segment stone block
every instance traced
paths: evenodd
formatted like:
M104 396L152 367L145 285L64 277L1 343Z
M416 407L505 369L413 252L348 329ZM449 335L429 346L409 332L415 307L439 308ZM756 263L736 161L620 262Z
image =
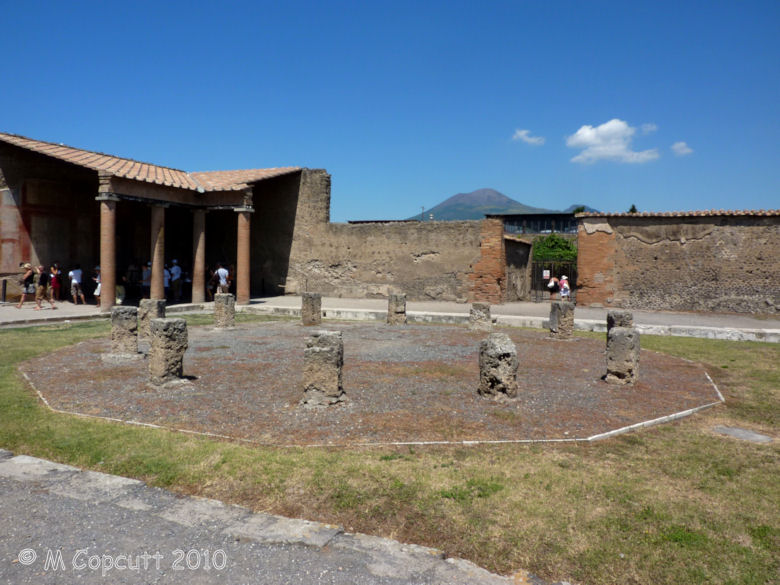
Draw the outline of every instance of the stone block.
M136 307L122 306L114 306L111 311L111 352L115 354L138 354L138 311Z
M479 358L480 381L478 391L479 395L499 400L517 397L517 380L518 360L516 346L505 333L492 333L480 343Z
M477 331L492 331L491 304L477 302L472 304L469 317L469 329Z
M302 324L305 326L309 326L320 325L322 320L321 299L321 294L304 292L302 295L302 305L301 312Z
M154 319L150 321L151 339L151 345L149 353L149 365L150 381L156 385L160 385L181 379L183 372L183 360L188 344L188 335L186 321L180 318L176 319Z
M605 379L607 383L621 385L632 384L637 380L639 364L640 344L640 333L634 328L614 327L607 332L606 358L607 372Z
M345 399L342 376L343 364L343 338L341 332L319 331L306 338L306 346L304 353L303 394L302 403L311 406L326 406L340 402Z
M614 327L620 327L629 328L633 327L633 315L631 311L623 310L609 310L607 314L607 332Z
M232 294L226 293L216 293L214 297L214 311L215 327L220 328L226 328L235 326L235 298Z
M550 331L552 336L559 339L568 339L572 337L574 329L574 311L575 305L567 301L554 301L551 305L549 324Z
M158 319L165 318L165 300L149 299L142 299L139 304L138 311L138 335L140 340L149 340L151 337L150 323L152 319Z
M406 304L406 294L390 294L389 297L388 302L387 323L391 325L403 325L407 323Z

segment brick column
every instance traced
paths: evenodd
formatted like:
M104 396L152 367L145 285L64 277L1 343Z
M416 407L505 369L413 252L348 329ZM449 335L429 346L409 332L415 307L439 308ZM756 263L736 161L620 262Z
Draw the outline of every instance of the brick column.
M100 204L100 253L101 278L100 311L105 312L110 311L116 300L116 207L117 197L110 193L100 193L96 199Z
M152 265L151 282L150 299L165 299L164 288L164 239L165 205L153 205L151 208L151 245Z
M254 211L252 207L243 207L235 209L238 214L237 239L236 286L236 304L249 304L250 300L250 227L251 215Z
M202 209L196 209L193 213L193 253L192 292L192 303L203 303L205 299L205 218L206 210Z

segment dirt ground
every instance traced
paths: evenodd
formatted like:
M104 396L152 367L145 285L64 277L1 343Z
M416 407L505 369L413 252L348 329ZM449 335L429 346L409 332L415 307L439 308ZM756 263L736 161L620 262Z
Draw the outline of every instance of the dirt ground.
M304 339L313 331L293 322L264 322L220 330L207 326L189 328L189 346L184 362L185 384L156 388L148 384L148 364L145 358L127 366L104 363L100 354L110 350L109 338L87 341L25 363L22 368L54 409L206 432L272 445L365 444L381 442L554 439L583 438L715 402L719 399L701 365L643 349L641 353L638 383L634 386L610 386L600 379L605 373L605 340L576 337L570 340L553 340L544 332L502 328L516 342L519 360L518 399L501 403L478 396L478 345L486 334L467 331L466 327L417 325L398 326L370 323L329 323L317 328L344 332L344 387L348 400L344 404L318 408L301 406Z

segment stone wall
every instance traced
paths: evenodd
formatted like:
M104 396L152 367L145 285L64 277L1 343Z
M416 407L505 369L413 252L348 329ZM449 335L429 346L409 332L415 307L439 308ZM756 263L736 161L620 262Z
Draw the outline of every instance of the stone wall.
M329 223L330 195L330 176L323 171L305 170L301 175L297 205L290 245L289 264L284 285L286 293L318 292L324 295L350 297L386 297L392 293L405 293L409 300L431 299L460 301L477 300L499 302L503 272L503 232L500 220L441 222L388 222L340 224Z
M746 312L751 313L775 313L780 311L780 213L733 214L712 214L582 217L579 228L578 282L578 303L583 304L657 310Z

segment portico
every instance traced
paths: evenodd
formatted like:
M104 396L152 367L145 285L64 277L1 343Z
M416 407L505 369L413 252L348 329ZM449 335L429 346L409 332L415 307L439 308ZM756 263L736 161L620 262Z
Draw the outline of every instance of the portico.
M129 262L151 259L151 299L165 299L164 269L167 258L180 257L191 266L192 302L203 302L206 297L207 261L221 261L235 266L236 301L248 305L252 286L252 220L254 212L254 188L259 182L303 171L297 167L192 173L9 134L0 133L0 206L2 250L0 274L16 273L19 262L50 264L56 259L68 264L81 263L85 269L98 262L101 267L100 311L109 311L115 303L117 283ZM232 213L233 227L228 226L228 213ZM232 245L225 242L228 237L233 239Z

